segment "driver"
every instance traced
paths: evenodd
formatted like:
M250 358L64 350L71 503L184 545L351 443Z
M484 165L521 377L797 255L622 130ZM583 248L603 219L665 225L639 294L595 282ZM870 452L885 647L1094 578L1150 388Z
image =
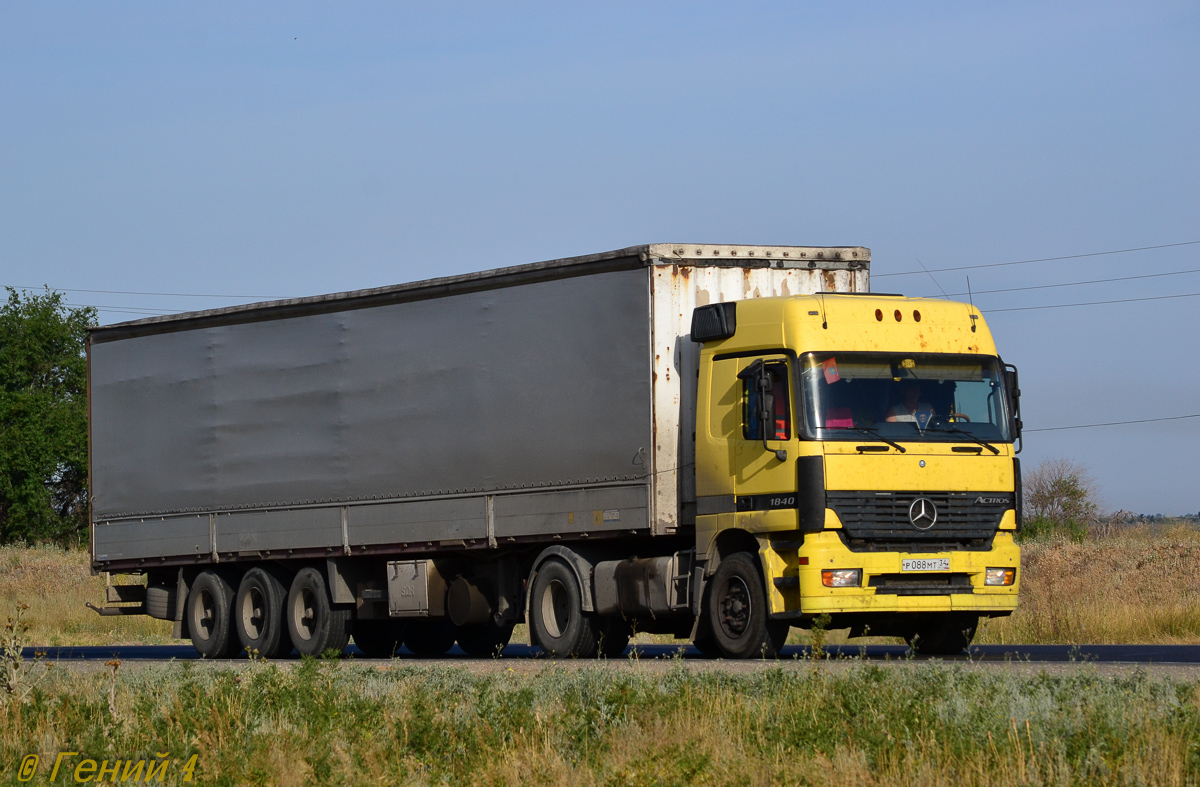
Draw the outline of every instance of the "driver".
M901 401L893 405L887 412L885 420L891 422L927 423L930 418L935 414L930 404L921 400L921 391L920 384L914 380L906 380L900 385Z

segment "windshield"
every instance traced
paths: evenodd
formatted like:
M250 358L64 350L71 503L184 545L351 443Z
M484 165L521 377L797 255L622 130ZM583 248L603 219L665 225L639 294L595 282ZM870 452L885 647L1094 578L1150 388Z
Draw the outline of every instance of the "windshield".
M810 353L800 357L800 381L805 417L805 428L808 438L826 440L909 440L956 442L979 440L994 442L1010 442L1008 421L999 359L984 356L929 354L855 353Z

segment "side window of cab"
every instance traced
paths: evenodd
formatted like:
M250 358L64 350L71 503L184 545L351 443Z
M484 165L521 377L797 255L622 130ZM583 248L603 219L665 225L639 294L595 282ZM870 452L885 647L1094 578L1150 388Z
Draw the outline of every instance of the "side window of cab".
M792 423L790 407L788 366L784 361L759 361L754 362L738 375L742 383L742 432L745 439L755 441L764 439L763 429L766 429L765 440L789 440L792 434Z

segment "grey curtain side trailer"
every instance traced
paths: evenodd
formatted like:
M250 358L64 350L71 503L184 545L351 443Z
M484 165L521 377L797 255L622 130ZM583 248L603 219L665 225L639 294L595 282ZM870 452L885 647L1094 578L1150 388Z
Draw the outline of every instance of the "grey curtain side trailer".
M88 339L93 570L152 574L145 611L176 619L178 636L194 635L182 611L196 575L215 566L233 593L239 577L253 566L314 566L323 573L333 604L350 604L368 619L386 583L381 566L390 559L418 563L447 554L464 561L490 561L515 549L535 563L540 549L678 534L694 521L695 384L700 350L688 337L695 307L756 297L869 291L870 251L864 248L652 243L609 252L374 289L152 318L93 329Z

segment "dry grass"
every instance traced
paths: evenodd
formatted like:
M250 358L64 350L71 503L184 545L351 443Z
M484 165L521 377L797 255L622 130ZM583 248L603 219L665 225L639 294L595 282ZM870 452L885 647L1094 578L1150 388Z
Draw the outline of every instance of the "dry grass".
M87 552L80 550L65 550L51 546L24 547L0 546L0 620L4 619L19 601L31 605L26 618L32 625L28 642L34 645L62 645L163 644L171 642L171 624L142 616L120 617L101 617L83 605L87 601L103 607L105 596L104 575L92 576Z
M1200 530L1187 526L1161 528L1144 526L1111 530L1078 543L1060 538L1023 545L1021 592L1018 609L1011 617L986 621L976 641L991 643L1074 643L1078 644L1125 643L1200 643Z
M818 664L737 676L680 669L650 672L547 668L539 674L473 676L460 669L411 667L397 662L378 669L349 662L308 660L287 668L258 663L239 670L208 664L147 667L129 673L53 673L29 702L0 704L0 758L15 765L26 753L41 754L40 784L59 750L98 760L154 759L156 752L170 753L166 783L176 782L181 762L198 753L197 784L375 784L618 785L742 784L1014 786L1019 785L1194 785L1200 770L1193 753L1200 741L1197 685L1166 680L1102 678L1083 669L1069 677L974 671L932 663L826 671ZM56 781L72 784L69 771Z

